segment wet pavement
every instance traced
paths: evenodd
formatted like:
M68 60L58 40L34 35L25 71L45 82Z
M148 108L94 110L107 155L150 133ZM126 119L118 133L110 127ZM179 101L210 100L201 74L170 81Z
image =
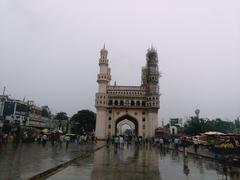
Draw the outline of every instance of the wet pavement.
M70 143L67 149L64 143L62 146L58 145L53 146L48 142L44 147L42 144L32 143L27 144L22 144L15 146L12 144L7 144L0 147L0 180L4 180L13 179L13 180L20 179L26 179L30 177L62 163L79 156L87 151L91 150L96 146L90 145L81 145Z
M97 151L86 159L78 160L69 166L48 178L50 180L63 180L68 179L73 180L77 179L86 180L142 180L146 179L151 180L216 180L240 180L240 169L235 167L227 167L213 161L189 155L188 158L183 158L182 153L171 150L163 149L161 151L159 147L149 146L139 146L131 145L117 150L112 146L103 148ZM22 144L16 147L10 144L0 147L0 179L8 180L9 179L26 179L32 176L54 167L62 163L77 157L103 144L102 142L95 146L91 145L87 145L69 144L68 150L65 145L59 146L48 144L45 146L35 143L30 144Z
M158 180L225 180L240 180L240 169L235 167L226 167L216 162L202 158L189 155L188 158L183 158L182 153L170 150L160 150L159 147L141 146L136 146L132 145L115 151L115 147L111 146L109 148L105 147L95 152L93 155L86 159L77 161L68 167L47 179L50 180L63 180L67 179L72 180L78 179L85 180Z

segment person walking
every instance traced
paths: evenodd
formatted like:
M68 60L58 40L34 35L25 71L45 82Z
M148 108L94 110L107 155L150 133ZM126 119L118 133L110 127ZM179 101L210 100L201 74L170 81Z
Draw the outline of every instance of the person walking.
M68 149L68 146L70 141L70 137L69 136L65 136L66 145L66 149Z
M114 140L115 152L117 152L119 139L118 136L115 135L114 138Z
M182 143L183 149L184 157L187 157L187 152L188 154L187 150L188 152L187 147L187 138L185 137L183 137Z
M119 138L120 144L120 148L124 148L124 141L123 136L120 136Z
M194 151L197 155L198 151L199 146L197 141L195 139L194 144Z
M62 135L60 135L59 140L60 147L62 147L62 143L64 142L64 136Z
M1 132L0 135L0 148L3 143L3 136Z
M175 151L176 150L178 150L179 142L178 138L176 137L174 140Z
M42 144L45 145L46 145L47 139L47 135L45 133L42 137Z
M161 151L163 149L164 141L162 137L161 136L159 140L160 146Z

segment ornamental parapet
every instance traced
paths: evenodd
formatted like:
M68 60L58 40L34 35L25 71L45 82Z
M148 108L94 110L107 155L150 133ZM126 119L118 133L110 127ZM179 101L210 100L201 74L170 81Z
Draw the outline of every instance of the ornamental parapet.
M113 85L115 86L109 86L108 85L107 90L126 90L124 91L132 90L141 91L145 91L146 88L143 86L117 86Z
M138 86L108 86L107 91L107 92L109 95L109 97L122 97L120 98L127 97L125 98L135 97L133 98L137 97L141 98L146 96L146 92L144 87Z
M126 105L122 106L118 105L110 105L112 106L107 106L107 108L114 109L145 109L154 110L158 110L159 108L160 107L156 105L154 106L146 106L148 105L144 106L134 106Z
M117 97L115 98L119 97L122 98L124 97L129 98L133 97L136 98L140 98L145 97L145 92L133 91L108 91L109 97Z

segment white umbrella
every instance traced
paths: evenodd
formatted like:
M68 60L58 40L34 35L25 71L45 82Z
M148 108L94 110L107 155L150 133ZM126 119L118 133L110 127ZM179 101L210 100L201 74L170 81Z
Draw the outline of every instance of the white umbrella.
M210 132L206 132L203 134L208 135L224 135L224 133L213 131L208 131Z
M63 133L63 131L62 130L58 130L58 133Z
M44 133L48 133L48 129L43 129L42 132Z

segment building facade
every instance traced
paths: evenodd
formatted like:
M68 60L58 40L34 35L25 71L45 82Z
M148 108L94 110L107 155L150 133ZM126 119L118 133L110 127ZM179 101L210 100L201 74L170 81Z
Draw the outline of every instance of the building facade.
M115 84L113 85L110 84L111 78L111 70L109 66L108 51L104 48L100 52L99 66L100 68L99 74L97 75L98 91L95 98L95 105L97 113L96 122L96 129L95 134L98 139L105 139L109 136L120 134L119 126L126 125L130 126L134 131L134 135L139 136L146 137L150 137L154 136L156 127L158 126L158 111L160 107L159 81L158 58L157 51L153 48L148 49L146 56L146 65L142 69L142 81L140 86L120 86Z
M15 126L30 127L43 129L44 128L48 128L48 126L47 126L51 120L50 116L43 115L43 110L47 111L49 115L50 112L49 107L45 106L40 107L35 105L33 101L26 101L26 102L21 100L11 99L7 96L0 96L0 128L4 129L4 124L7 126Z

